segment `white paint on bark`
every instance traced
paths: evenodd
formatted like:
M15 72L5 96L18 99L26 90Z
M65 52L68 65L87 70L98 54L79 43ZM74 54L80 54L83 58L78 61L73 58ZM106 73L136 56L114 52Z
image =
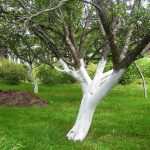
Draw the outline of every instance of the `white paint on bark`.
M87 87L88 90L84 93L81 104L80 108L76 122L74 126L69 132L67 135L67 136L69 140L78 141L82 141L86 136L89 130L93 116L93 115L98 104L102 99L103 97L107 95L107 94L114 86L118 82L125 70L123 69L121 69L116 72L114 71L109 79L104 82L103 84L98 86L94 84L91 85L95 87L88 86L90 87Z
M34 78L33 72L33 68L32 64L26 63L25 63L28 68L28 72L31 80L34 86L34 93L36 93L37 95L38 91L38 84L35 77Z
M94 89L96 85L98 87L99 86L101 81L103 77L103 73L105 66L107 62L107 60L102 57L98 65L94 78L91 86L92 86Z
M62 69L55 67L53 67L57 70L72 76L73 77L80 83L83 92L83 96L80 107L76 122L75 123L73 127L69 132L67 135L67 136L69 140L78 141L82 141L86 136L88 132L92 121L93 115L97 106L102 99L102 98L106 96L111 89L112 89L122 76L125 70L126 69L121 69L116 71L114 70L113 69L107 72L104 72L104 69L106 64L106 60L103 58L102 58L99 63L98 66L94 79L92 80L89 76L85 68L85 65L83 59L80 60L80 62L81 66L80 66L79 70L75 71L76 70L71 70L67 65L61 58L59 61L59 62L63 69Z
M85 68L85 65L83 59L80 60L81 66L79 70L75 71L76 70L71 70L67 65L62 59L59 59L59 62L63 69L57 68L59 67L54 67L56 70L67 74L71 76L77 80L80 84L82 89L82 92L85 93L85 90L86 92L88 86L90 85L91 81L91 79L88 74Z

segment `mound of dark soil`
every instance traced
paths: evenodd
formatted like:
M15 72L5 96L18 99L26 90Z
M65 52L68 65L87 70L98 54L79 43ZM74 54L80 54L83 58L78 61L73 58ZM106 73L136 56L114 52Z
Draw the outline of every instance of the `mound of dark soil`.
M48 102L44 101L40 99L34 95L29 91L14 91L16 90L6 91L0 90L0 106L32 106L34 105L39 106L43 106L48 105Z

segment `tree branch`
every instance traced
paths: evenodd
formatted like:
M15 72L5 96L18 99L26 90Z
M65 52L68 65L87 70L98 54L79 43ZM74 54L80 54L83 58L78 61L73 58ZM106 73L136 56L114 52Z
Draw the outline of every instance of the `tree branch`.
M128 31L126 40L124 46L124 47L121 54L121 58L122 60L125 56L128 50L130 43L133 30L132 29Z
M147 98L147 89L146 82L144 78L144 75L143 75L141 70L139 66L138 66L136 62L134 62L134 66L135 66L142 79L143 84L144 94L145 98Z
M108 20L106 13L105 15L105 9L104 11L105 5L104 7L103 1L99 0L97 0L97 3L94 3L90 1L84 0L81 1L92 5L98 10L98 11L100 19L106 34L110 47L111 51L112 51L112 55L114 68L117 68L118 64L120 61L120 54L118 50L117 46L115 42L116 41L115 39L115 35L114 37L113 31L109 22L109 18Z
M140 42L134 49L133 51L127 53L125 57L121 62L119 67L122 68L128 68L126 67L130 66L131 63L137 59L137 58L142 52L145 48L150 42L150 29L149 31L145 36Z
M61 0L57 5L51 8L45 9L40 11L36 13L31 15L25 22L25 23L40 15L43 13L51 11L54 11L58 9L64 5L65 3L69 1L70 0Z

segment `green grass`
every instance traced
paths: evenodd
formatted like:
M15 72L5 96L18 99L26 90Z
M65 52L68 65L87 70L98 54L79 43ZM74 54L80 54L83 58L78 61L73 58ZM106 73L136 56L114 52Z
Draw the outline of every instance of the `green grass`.
M24 108L10 107L0 107L0 150L10 150L14 149L25 150L150 150L150 99L145 99L143 96L143 90L141 85L133 85L123 86L119 85L105 98L98 107L95 113L91 127L91 128L87 137L83 142L74 142L66 140L66 135L69 130L73 125L76 118L80 103L81 93L79 85L76 84L72 85L58 85L40 86L40 91L38 95L42 98L50 102L49 106L45 107L28 107ZM32 90L32 85L22 85L16 86L0 85L0 89L5 89Z

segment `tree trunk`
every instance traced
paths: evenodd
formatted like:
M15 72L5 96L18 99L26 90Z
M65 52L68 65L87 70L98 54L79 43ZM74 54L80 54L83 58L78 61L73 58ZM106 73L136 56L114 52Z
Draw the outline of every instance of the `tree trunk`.
M29 66L29 75L32 82L34 86L34 93L38 93L38 85L36 80L32 73L33 69L32 70L32 65L29 64L28 68Z
M97 83L92 81L92 83L86 88L88 89L84 92L80 108L76 122L74 126L69 132L67 135L68 139L75 141L82 141L86 136L88 132L92 121L93 115L98 104L102 99L102 98L106 96L109 91L113 88L116 83L118 83L119 80L122 76L125 70L126 69L120 69L122 70L114 71L111 76L109 76L106 80L101 82L100 85L94 84Z
M37 95L38 91L38 85L35 78L34 79L33 83L34 85L34 93L36 93Z

